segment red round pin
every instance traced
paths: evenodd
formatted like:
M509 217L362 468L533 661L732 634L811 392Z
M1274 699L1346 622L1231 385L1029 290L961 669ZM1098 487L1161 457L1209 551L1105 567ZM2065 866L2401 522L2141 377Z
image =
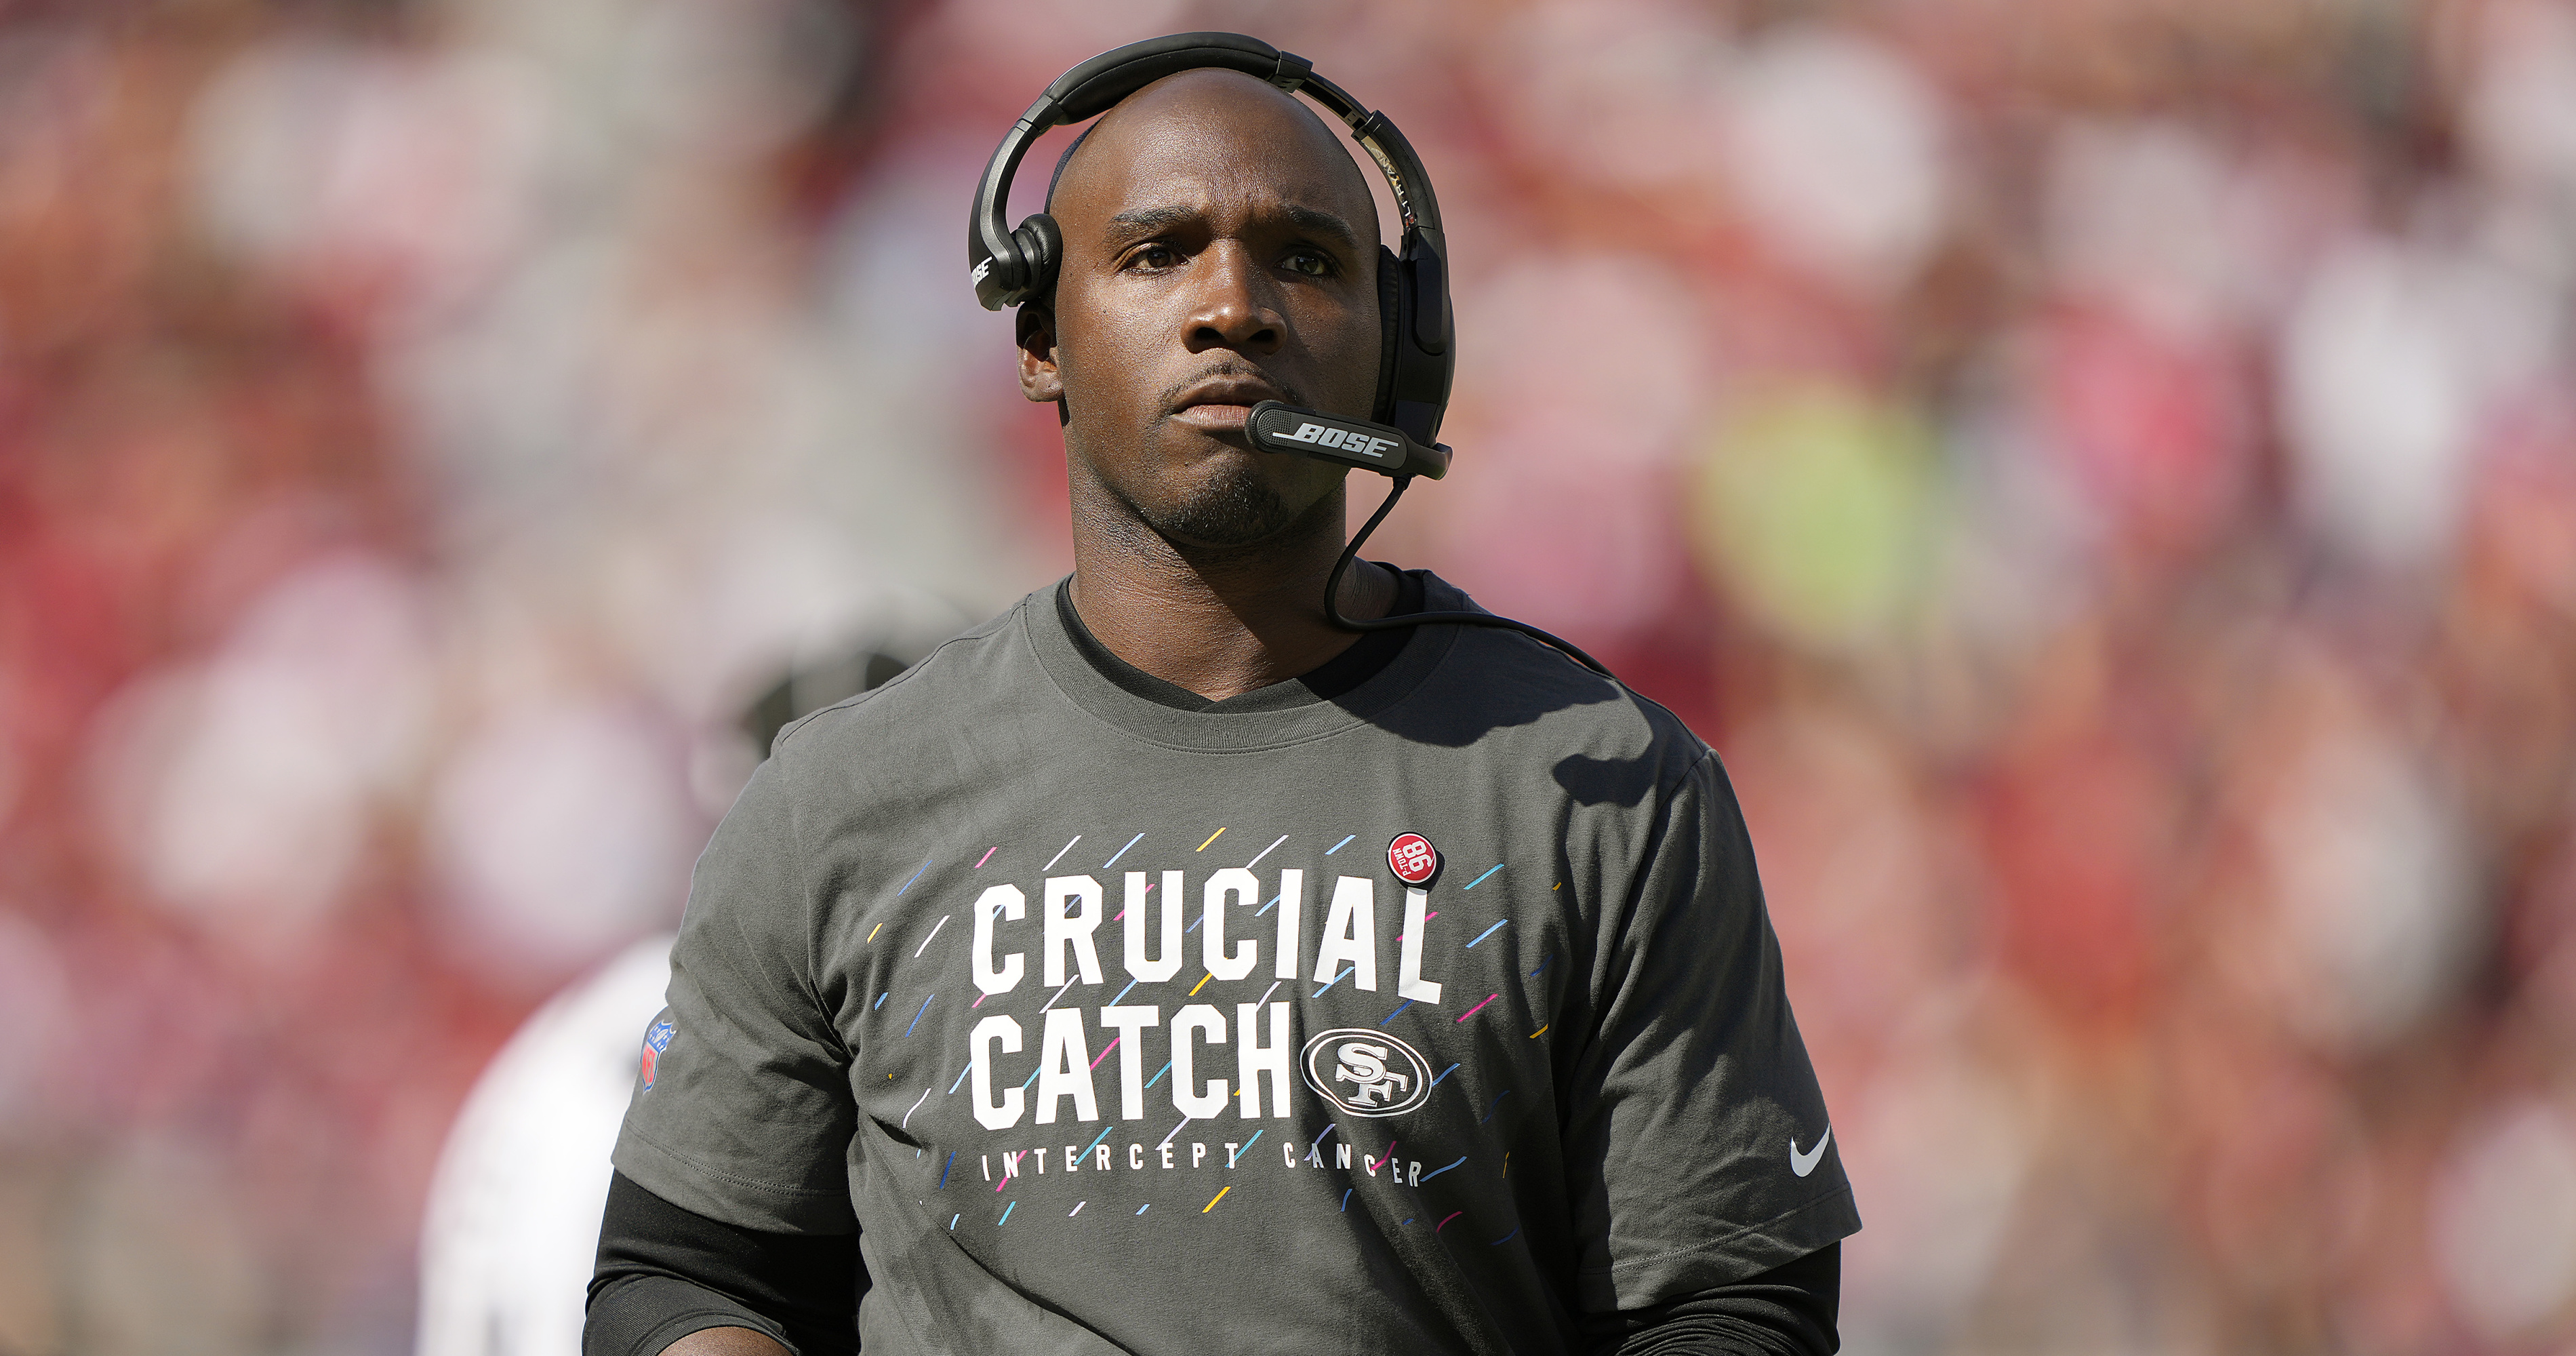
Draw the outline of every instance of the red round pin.
M1418 886L1427 883L1438 871L1440 860L1438 852L1427 839L1418 833L1406 832L1392 839L1387 850L1388 864L1395 875L1408 884Z

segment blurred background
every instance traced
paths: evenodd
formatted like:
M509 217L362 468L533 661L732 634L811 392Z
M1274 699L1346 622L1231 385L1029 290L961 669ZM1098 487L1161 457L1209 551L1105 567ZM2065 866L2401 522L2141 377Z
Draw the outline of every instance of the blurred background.
M1296 51L1402 124L1434 173L1450 225L1463 362L1448 426L1460 474L1415 496L1371 547L1587 646L1721 748L1747 808L1801 1017L1869 1227L1848 1245L1843 1330L1853 1353L2564 1353L2576 1350L2576 14L2572 0L1672 0L1083 4L1049 0L72 0L0 4L0 1353L403 1353L413 1346L419 1228L433 1160L478 1070L545 997L677 919L689 863L757 757L741 713L854 638L988 615L1070 567L1053 412L1016 398L1008 319L976 309L960 260L970 181L1010 118L1074 60L1162 30L1240 28Z

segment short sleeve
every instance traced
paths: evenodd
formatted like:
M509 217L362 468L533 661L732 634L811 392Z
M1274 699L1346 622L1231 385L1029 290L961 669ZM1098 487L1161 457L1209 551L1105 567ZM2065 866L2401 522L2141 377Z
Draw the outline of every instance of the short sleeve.
M810 974L815 901L805 885L796 844L795 802L776 758L762 763L696 864L681 930L672 951L666 1007L644 1035L638 1078L612 1159L616 1168L652 1193L681 1207L745 1229L841 1235L854 1230L845 1157L856 1120L847 1080L848 1055L814 994Z
M1744 824L1722 770L1712 753L1671 789L1625 901L1605 901L1594 986L1594 1028L1579 1060L1565 1138L1580 1246L1578 1293L1585 1310L1637 1309L1759 1274L1830 1244L1860 1228L1849 1184L1832 1149L1825 1103L1786 998L1779 947L1768 921Z

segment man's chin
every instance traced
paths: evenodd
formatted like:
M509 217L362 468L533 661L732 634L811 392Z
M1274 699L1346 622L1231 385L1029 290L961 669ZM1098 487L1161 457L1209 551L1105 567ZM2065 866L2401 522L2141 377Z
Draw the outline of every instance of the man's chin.
M1104 482L1136 520L1179 547L1224 550L1253 548L1291 531L1329 497L1330 485L1314 482L1335 479L1332 468L1306 459L1254 451L1240 429L1224 432L1188 426L1171 419L1149 433L1139 456L1120 467L1101 466Z
M1193 492L1148 517L1149 524L1164 537L1184 545L1225 548L1252 547L1288 528L1295 517L1277 491L1249 467L1229 473L1222 473L1194 487Z

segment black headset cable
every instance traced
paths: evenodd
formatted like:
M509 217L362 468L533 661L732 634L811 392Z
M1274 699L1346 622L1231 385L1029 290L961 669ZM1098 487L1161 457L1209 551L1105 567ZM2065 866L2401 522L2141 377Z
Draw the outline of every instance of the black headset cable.
M1392 510L1414 477L1400 474L1393 477L1394 487L1373 515L1347 545L1330 574L1324 598L1324 612L1330 624L1341 630L1365 633L1437 624L1475 625L1516 631L1557 649L1602 677L1618 681L1610 670L1575 645L1540 628L1513 619L1483 612L1459 611L1418 612L1370 620L1350 619L1339 613L1337 585L1367 539Z

